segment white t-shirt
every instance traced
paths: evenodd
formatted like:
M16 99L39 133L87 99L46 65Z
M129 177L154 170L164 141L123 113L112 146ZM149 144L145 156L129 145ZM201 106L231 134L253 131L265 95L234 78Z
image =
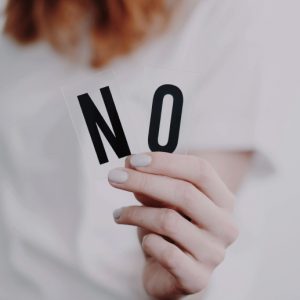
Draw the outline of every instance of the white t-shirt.
M76 82L76 78L94 75L97 71L67 62L43 43L22 48L2 36L0 43L0 115L0 143L1 147L0 190L0 234L0 299L49 299L53 300L68 299L148 299L142 287L142 272L143 258L134 228L115 224L112 217L112 209L136 203L131 194L116 190L109 186L106 179L91 176L84 164L75 132L60 88L67 82ZM260 96L260 48L256 28L256 1L214 0L199 1L185 1L167 33L148 43L126 58L118 59L104 69L117 75L126 73L127 85L134 87L139 67L146 66L181 70L198 73L198 82L193 91L193 113L190 120L196 133L187 142L187 149L246 150L264 150L258 132L257 116L259 109L258 103ZM228 282L230 265L222 270L219 281ZM221 299L213 296L209 291L206 299ZM243 254L236 258L243 261ZM243 284L247 285L247 275Z

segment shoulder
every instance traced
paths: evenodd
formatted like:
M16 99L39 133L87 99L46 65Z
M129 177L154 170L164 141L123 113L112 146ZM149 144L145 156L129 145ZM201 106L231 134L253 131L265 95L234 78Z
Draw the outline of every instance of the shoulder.
M257 0L225 0L221 1L215 0L206 0L202 1L199 1L195 4L191 15L187 22L187 26L191 33L190 44L190 48L197 47L200 51L207 52L212 56L215 52L219 53L227 50L227 48L237 44L246 43L257 41L261 7L258 4Z
M146 58L142 56L144 65L149 64L154 67L158 67L198 72L204 75L208 74L216 65L220 65L220 61L228 61L235 51L241 53L240 49L250 49L249 44L259 44L258 26L258 22L260 6L256 0L205 0L201 1L195 0L182 1L176 8L168 30L152 44L148 44L146 48Z

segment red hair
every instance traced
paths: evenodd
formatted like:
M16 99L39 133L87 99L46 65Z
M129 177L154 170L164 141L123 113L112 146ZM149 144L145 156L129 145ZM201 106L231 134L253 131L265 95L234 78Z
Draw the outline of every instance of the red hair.
M6 18L4 28L4 32L21 44L29 44L35 41L42 40L46 40L58 50L67 53L71 53L79 43L84 33L90 41L91 57L91 64L96 67L102 66L110 61L115 57L125 54L131 51L144 40L144 38L157 29L162 28L168 18L168 10L165 0L53 0L9 0L6 7L5 14Z

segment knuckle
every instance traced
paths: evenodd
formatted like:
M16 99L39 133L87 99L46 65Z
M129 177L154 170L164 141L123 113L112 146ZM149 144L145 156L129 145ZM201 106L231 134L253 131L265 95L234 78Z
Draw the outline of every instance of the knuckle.
M139 214L138 209L134 207L129 207L131 208L127 208L123 213L122 211L122 218L125 219L130 222L135 222L139 220Z
M197 172L199 180L202 182L204 181L204 182L210 179L212 175L214 170L211 164L206 160L202 158L196 158L195 166L197 166Z
M231 212L222 209L220 210L219 211L219 217L221 221L220 222L221 226L218 227L215 232L217 238L222 241L224 242L226 247L230 245L238 238L239 234L238 226L237 225Z
M141 191L145 192L147 189L149 185L149 181L147 176L143 174L142 173L139 177L139 179L137 184L137 188L140 192Z
M198 157L197 156L198 167L203 169L207 169L211 168L211 165L208 161L208 160Z
M150 153L153 157L154 158L158 160L159 162L160 160L165 158L165 152L157 151L156 152L152 152Z
M200 292L207 288L210 278L210 272L206 271L205 272L201 271L199 275L194 277L194 280L190 281L187 283L183 285L181 285L181 289L184 294L187 295L195 294Z
M143 286L146 292L149 296L153 296L153 284L151 280L143 280Z
M196 189L192 184L185 182L180 182L180 180L177 184L177 187L175 188L176 198L178 199L178 203L182 203L185 207L191 207L193 203L195 190Z
M168 246L162 253L162 259L167 268L173 270L177 267L178 263L178 255L177 250L175 247L171 246Z
M224 261L225 257L225 248L221 247L217 247L211 254L210 263L213 267L216 267Z
M228 232L228 240L229 244L230 244L234 243L237 239L239 235L239 231L237 227L238 226L232 225L229 231Z
M228 220L223 226L223 235L227 246L231 245L234 241L235 242L239 235L239 231L237 226L233 220Z
M176 234L177 230L178 214L178 213L171 209L169 209L165 208L167 209L162 209L160 224L161 230L168 235L171 235Z
M209 272L205 272L201 277L198 284L197 289L198 287L198 292L202 291L203 290L208 286L210 278L210 274Z
M196 195L197 192L198 194L198 190L191 184L187 184L185 190L182 200L182 205L187 212L192 212L195 210L196 204L195 202L197 198Z

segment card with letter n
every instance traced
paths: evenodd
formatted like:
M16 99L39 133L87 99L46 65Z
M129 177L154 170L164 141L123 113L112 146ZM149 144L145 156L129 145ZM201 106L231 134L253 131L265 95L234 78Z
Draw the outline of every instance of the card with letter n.
M114 73L107 71L101 72L91 77L80 78L62 88L63 93L87 166L99 178L106 177L108 172L112 167L123 166L125 158L129 155L143 152L156 151L186 153L185 140L188 136L188 130L186 108L189 104L188 100L191 96L192 86L195 82L194 75L168 70L146 68L138 73L134 78L129 78L125 72Z

